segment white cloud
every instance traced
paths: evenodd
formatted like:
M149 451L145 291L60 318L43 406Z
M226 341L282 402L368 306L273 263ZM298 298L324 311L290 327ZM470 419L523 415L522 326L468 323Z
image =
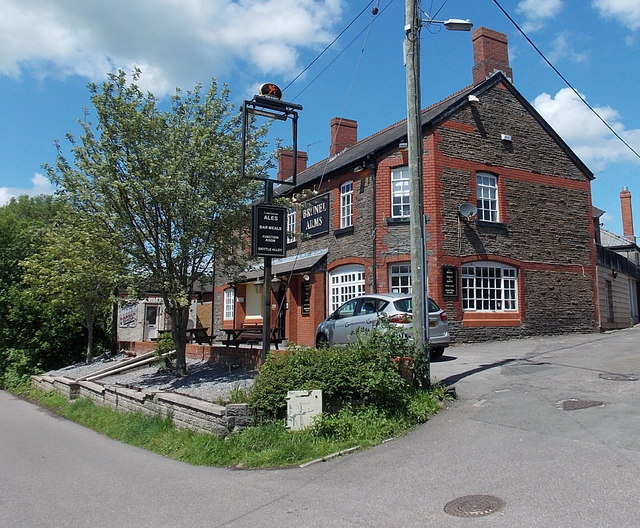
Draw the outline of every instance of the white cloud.
M196 81L206 82L210 77L222 77L254 70L263 73L294 74L301 68L298 54L301 49L316 49L330 41L334 24L340 21L343 0L136 0L112 0L108 2L89 2L85 0L0 0L0 74L16 77L27 71L40 77L80 75L94 81L102 79L106 72L120 68L130 72L134 65L143 69L144 88L159 94L173 91L176 86L190 86Z
M626 161L638 162L638 158L618 139L611 132L587 107L569 87L561 90L554 96L544 93L535 98L533 105L574 151L595 173L601 171L612 163ZM595 111L630 145L640 152L640 129L626 130L617 111L610 107L594 107Z
M598 10L603 17L615 19L622 24L632 30L636 30L640 29L640 2L637 0L593 0L593 7Z
M552 40L552 48L546 57L553 63L559 62L562 60L568 60L573 63L579 63L586 62L588 58L588 54L584 50L576 51L576 43L580 41L578 37L566 34L559 34Z
M532 32L541 29L546 21L554 17L560 12L563 7L563 0L521 0L517 6L516 11L524 15L526 20L522 25L524 32Z
M11 198L17 197L23 195L34 196L42 194L53 194L54 190L54 186L50 182L45 176L39 173L35 173L31 179L32 187L28 188L8 187L0 187L0 206L5 204L10 201Z

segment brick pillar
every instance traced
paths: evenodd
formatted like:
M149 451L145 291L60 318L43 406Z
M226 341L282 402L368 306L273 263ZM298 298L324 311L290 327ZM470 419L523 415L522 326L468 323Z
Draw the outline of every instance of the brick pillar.
M330 124L331 132L330 157L332 157L338 154L347 148L354 146L357 142L357 121L338 117L332 119Z
M512 70L509 65L508 50L508 43L506 35L484 27L480 27L472 33L472 37L474 58L474 65L472 70L473 76L473 85L479 84L498 71L503 72L507 78L513 80L513 75Z
M635 244L637 239L634 235L634 231L631 200L631 193L625 185L620 193L621 210L623 227L623 236Z

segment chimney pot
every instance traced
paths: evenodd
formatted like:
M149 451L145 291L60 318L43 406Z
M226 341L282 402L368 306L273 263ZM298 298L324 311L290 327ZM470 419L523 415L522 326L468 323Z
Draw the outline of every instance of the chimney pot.
M474 54L473 79L473 85L479 84L494 74L499 71L504 73L507 78L512 81L513 77L512 69L510 68L508 54L508 41L506 35L484 27L480 27L472 33L473 50Z
M620 193L621 210L623 227L623 236L635 244L637 239L634 235L633 218L632 214L631 193L625 185Z
M278 173L277 177L278 181L283 181L290 180L293 176L293 150L289 149L282 149L279 151L278 162ZM297 154L297 175L303 171L306 170L307 166L308 156L306 152L298 151Z
M331 121L330 127L331 131L330 157L333 157L346 149L353 146L357 143L357 121L349 119L335 117Z

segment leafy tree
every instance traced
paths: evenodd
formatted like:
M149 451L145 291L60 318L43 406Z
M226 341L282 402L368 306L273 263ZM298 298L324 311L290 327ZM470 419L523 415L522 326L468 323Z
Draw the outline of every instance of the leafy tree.
M95 323L99 314L108 312L109 307L113 304L113 294L123 274L124 262L121 254L108 239L88 225L74 225L69 223L51 231L43 238L43 243L34 254L20 263L26 270L24 281L34 294L43 299L47 300L60 309L74 311L79 307L84 317L84 324L87 330L87 340L86 361L90 361L93 356L94 334Z
M186 374L185 348L189 306L196 280L205 282L212 277L215 257L216 271L228 269L238 264L247 240L248 203L255 198L260 186L240 174L242 120L230 103L228 89L219 90L214 80L206 92L199 85L184 94L177 89L168 110L162 110L153 94L143 94L136 84L140 73L135 71L130 83L124 71L110 76L102 86L89 85L97 118L95 125L88 120L82 121L83 133L79 141L69 135L74 159L73 165L65 157L59 145L56 166L45 166L50 178L73 205L110 233L120 236L141 288L160 293L172 323L172 333L176 348L178 376ZM265 175L269 164L262 152L265 128L252 132L253 139L247 154L247 169L249 176Z
M78 319L78 310L61 309L36 298L23 282L24 269L18 263L34 254L43 243L43 238L50 228L58 222L62 208L61 203L49 195L31 198L22 196L0 207L0 315L0 387L19 381L23 376L31 374L38 370L46 370L70 364L80 359L85 335Z

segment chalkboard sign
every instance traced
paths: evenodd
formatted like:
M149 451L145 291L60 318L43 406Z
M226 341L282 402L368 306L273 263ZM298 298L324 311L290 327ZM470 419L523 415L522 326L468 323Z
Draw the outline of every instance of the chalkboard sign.
M458 268L453 266L443 266L442 271L442 278L443 296L449 298L458 298Z

